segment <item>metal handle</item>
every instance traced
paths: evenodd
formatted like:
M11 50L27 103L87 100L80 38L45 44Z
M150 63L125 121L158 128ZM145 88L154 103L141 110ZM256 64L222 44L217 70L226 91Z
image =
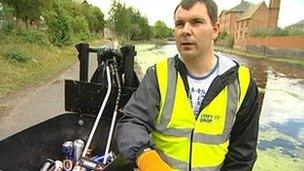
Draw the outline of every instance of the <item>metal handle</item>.
M97 119L96 119L93 127L91 131L88 139L83 152L82 155L82 157L85 157L88 149L91 143L92 139L94 135L99 122L105 107L109 98L109 96L111 92L112 86L110 72L110 67L108 66L106 66L106 70L107 78L108 87L106 95L104 100L102 104L99 112L97 116Z
M116 120L118 107L120 99L121 93L121 84L118 73L117 64L116 58L114 56L114 70L116 78L118 88L118 92L116 102L114 111L111 123L110 130L108 136L106 147L104 155L103 164L106 164L107 159L110 148L111 143Z

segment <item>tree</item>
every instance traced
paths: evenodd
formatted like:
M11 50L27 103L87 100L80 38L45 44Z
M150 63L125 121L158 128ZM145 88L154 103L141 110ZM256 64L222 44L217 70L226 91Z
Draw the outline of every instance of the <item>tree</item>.
M48 30L50 37L52 43L58 46L61 46L67 44L71 39L72 30L69 19L69 16L64 7L62 3L61 4L59 0L58 1L54 1L50 9L46 12L44 16L46 23L48 27Z
M151 31L150 27L148 23L148 19L147 18L142 16L139 11L133 11L132 13L131 20L132 24L131 35L131 40L149 40L151 36Z
M24 21L26 24L26 28L28 28L28 24L31 24L38 23L42 14L43 9L47 6L47 1L41 0L0 0L3 4L5 4L14 9L13 15L16 17L18 23L19 19L20 20Z
M83 3L82 5L83 7L83 11L82 9L83 14L88 22L90 31L95 33L102 32L105 26L104 14L102 12L98 7L93 6L86 3Z
M110 25L114 28L117 35L126 37L127 39L134 40L147 40L151 38L152 32L148 23L148 19L146 17L142 16L140 12L131 7L126 8L125 4L121 4L121 3L114 0L109 13L110 17L109 16L109 21Z
M116 33L120 36L124 36L128 38L130 38L130 33L132 26L131 18L132 12L132 8L126 8L125 4L121 4L121 3L114 0L110 10L109 13L109 18L110 26L111 24L114 28Z
M166 37L172 36L172 30L166 26L166 24L162 21L159 20L155 23L154 28L154 33L156 38L168 38Z

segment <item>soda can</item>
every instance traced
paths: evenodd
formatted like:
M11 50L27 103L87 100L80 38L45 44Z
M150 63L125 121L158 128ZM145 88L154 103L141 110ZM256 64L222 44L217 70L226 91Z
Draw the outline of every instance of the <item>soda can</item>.
M82 152L84 148L85 142L81 139L76 139L74 142L74 159L76 163L80 158L81 158Z
M50 159L47 159L44 163L42 167L41 166L40 171L48 171L50 168L54 163L54 161Z
M57 160L56 159L55 164L51 170L48 171L63 171L63 163L59 160Z
M86 171L86 168L82 167L78 165L76 165L73 169L72 171Z
M66 171L72 171L74 163L73 164L74 160L74 143L71 141L67 141L63 143L62 148L63 164L63 170Z

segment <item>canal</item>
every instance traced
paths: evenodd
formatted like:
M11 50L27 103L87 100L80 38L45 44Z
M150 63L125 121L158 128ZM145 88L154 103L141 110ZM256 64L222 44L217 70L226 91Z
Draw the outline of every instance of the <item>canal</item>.
M222 53L225 55L244 65L248 66L251 70L252 75L259 88L261 108L260 125L259 137L257 151L258 149L258 159L254 168L255 171L265 171L270 170L283 171L287 170L292 171L304 170L304 67L296 65L272 61L267 59L251 58ZM178 52L174 44L169 44L158 49L165 54L162 56L172 56Z

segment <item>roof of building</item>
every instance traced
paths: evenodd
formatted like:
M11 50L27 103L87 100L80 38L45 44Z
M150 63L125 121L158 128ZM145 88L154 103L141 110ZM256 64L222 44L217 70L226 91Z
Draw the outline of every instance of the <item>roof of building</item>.
M244 11L237 21L238 21L251 18L263 4L264 5L266 6L265 2L261 2L261 3L254 5L256 4L254 4L250 6L249 7L246 11Z
M253 3L245 1L242 1L240 4L228 10L227 12L243 12L247 10L250 6L255 5Z
M219 16L219 17L225 14L226 14L227 11L226 10L222 10Z
M304 20L302 20L296 23L291 25L292 26L304 25Z

